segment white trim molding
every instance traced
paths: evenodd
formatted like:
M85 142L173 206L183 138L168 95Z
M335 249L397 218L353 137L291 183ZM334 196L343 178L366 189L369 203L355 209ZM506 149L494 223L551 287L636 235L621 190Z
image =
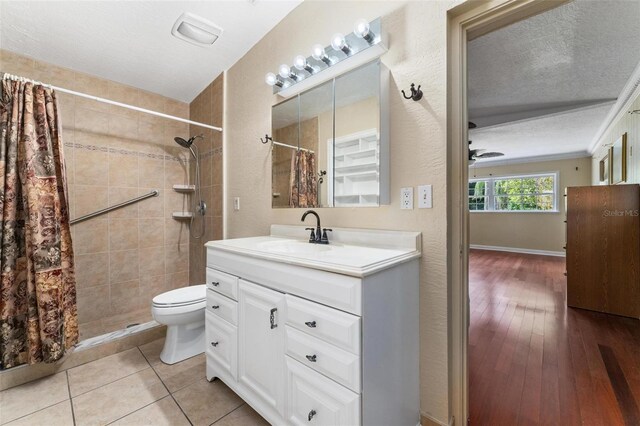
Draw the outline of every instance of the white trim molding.
M584 158L591 157L591 154L587 151L580 151L576 152L564 153L539 156L494 160L483 160L477 161L472 165L469 166L472 170L476 168L483 168L506 165L543 162L550 161L554 161Z
M494 246L482 245L470 244L470 249L505 252L509 252L527 254L540 255L560 257L564 257L566 256L565 252L561 251L553 251L533 249L521 248L508 247Z
M634 101L640 94L640 62L636 67L621 92L617 100L596 133L589 147L589 152L592 156L599 148L603 137L612 125L617 122L622 115L626 114Z

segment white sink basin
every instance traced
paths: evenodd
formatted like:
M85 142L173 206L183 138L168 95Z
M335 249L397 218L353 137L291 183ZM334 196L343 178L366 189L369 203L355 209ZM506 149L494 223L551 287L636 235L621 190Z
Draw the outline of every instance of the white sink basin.
M333 249L331 245L313 244L301 241L287 240L284 241L266 241L257 244L257 249L280 254L312 254L325 252Z

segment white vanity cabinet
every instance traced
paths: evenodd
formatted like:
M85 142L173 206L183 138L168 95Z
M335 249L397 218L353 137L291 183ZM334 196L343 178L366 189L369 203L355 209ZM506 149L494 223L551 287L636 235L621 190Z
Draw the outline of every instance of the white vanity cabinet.
M272 226L272 236L207 242L207 306L206 310L207 358L207 378L222 380L273 425L373 425L414 426L419 424L419 354L418 317L420 233L334 229L334 242L329 246L307 245L304 229L300 227Z

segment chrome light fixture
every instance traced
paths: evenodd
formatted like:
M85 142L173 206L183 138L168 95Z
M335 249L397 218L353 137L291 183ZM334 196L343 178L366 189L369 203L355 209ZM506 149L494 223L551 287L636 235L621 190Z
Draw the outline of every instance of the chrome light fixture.
M342 33L335 33L326 47L321 44L315 44L312 48L311 56L298 55L294 58L292 67L286 64L280 65L277 73L267 73L264 81L273 88L273 93L287 97L304 90L308 89L332 76L336 76L380 57L387 49L384 43L385 36L381 26L381 19L378 18L370 22L362 18L354 23L353 31L346 34ZM342 53L334 54L333 51Z

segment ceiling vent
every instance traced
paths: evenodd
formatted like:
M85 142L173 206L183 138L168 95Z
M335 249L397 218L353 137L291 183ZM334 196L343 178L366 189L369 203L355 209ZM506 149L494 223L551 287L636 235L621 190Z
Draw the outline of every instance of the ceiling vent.
M172 29L172 35L187 42L200 46L208 46L213 44L223 32L222 28L203 18L195 15L191 13L185 12L178 19L175 23Z

